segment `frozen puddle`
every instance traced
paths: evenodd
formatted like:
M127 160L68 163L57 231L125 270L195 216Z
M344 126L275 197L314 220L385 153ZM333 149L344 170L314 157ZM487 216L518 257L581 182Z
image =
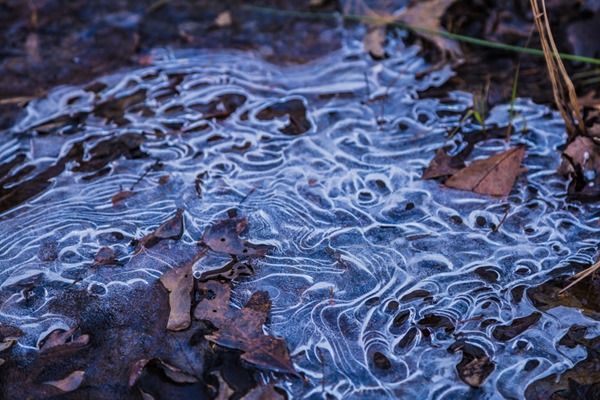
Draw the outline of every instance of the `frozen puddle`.
M526 144L525 173L519 177L509 198L495 199L445 188L437 181L420 181L421 172L472 103L470 94L450 93L446 99L421 99L419 92L441 84L452 74L448 69L414 77L429 67L411 47L380 63L370 61L359 51L347 50L306 66L282 69L238 53L155 54L155 65L103 78L90 85L57 88L45 98L31 103L12 131L2 133L0 169L12 171L3 182L0 245L0 322L19 326L27 334L18 345L34 347L50 330L75 324L47 310L47 303L78 277L77 287L105 297L118 292L120 287L153 283L166 269L188 259L204 230L233 207L249 218L251 241L271 244L276 248L255 264L255 275L241 279L234 292L234 303L242 305L255 290L268 290L274 303L268 331L286 339L295 366L308 380L289 379L278 383L294 398L382 398L457 399L474 395L480 398L523 398L527 385L541 377L568 369L585 357L585 351L556 344L573 324L589 326L588 335L599 335L598 323L567 307L540 313L522 291L547 281L555 270L572 262L591 263L598 245L595 207L565 202L566 184L554 173L560 161L556 147L564 142L563 123L555 112L525 100L517 101L516 131L511 144ZM152 270L128 262L132 255L131 239L142 237L173 216L177 208L185 208L186 233L172 255L147 252L157 260ZM89 267L99 248L110 245L124 265L111 274L97 274ZM491 373L480 389L471 389L456 372L463 357ZM502 139L480 142L472 156L486 156L508 148ZM487 126L507 126L507 106L493 109ZM113 206L112 196L133 186L137 194ZM502 328L523 317L521 334ZM463 131L480 129L467 122Z

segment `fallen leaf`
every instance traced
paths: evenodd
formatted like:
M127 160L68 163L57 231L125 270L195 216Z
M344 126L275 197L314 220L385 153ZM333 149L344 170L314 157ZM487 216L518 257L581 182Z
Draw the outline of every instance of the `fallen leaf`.
M273 384L259 386L253 389L240 400L283 400L286 398L276 391Z
M186 329L190 326L191 320L191 308L193 284L194 280L191 262L181 267L170 269L161 276L160 281L169 293L169 300L170 312L167 325L167 329L173 331L178 331Z
M116 259L115 253L113 249L107 246L100 249L94 258L93 266L106 265L119 265L119 263Z
M455 40L433 33L438 32L446 33L447 31L441 26L441 20L444 14L449 7L457 1L455 0L431 0L427 1L422 1L414 2L403 12L397 15L397 19L415 28L415 33L420 36L435 44L440 51L444 54L448 54L454 57L460 57L462 54L459 44Z
M365 50L370 54L373 59L380 60L386 58L386 53L384 48L384 44L386 39L386 34L387 28L384 26L374 25L372 24L368 26L368 30L363 39L363 45Z
M0 338L5 339L3 338L10 337L19 337L23 335L23 331L19 328L11 325L5 324L0 324Z
M161 185L165 184L170 178L170 175L162 175L158 180L158 184Z
M10 348L17 342L17 339L13 337L7 337L3 339L2 343L0 343L0 352L1 352Z
M70 392L76 390L80 386L83 381L85 373L84 371L74 371L65 378L61 380L44 382L44 384L53 386L64 392Z
M74 334L79 327L77 324L76 326L66 331L62 330L53 330L40 344L40 352L45 353L52 351L71 350L78 349L87 345L89 341L89 335L84 334L75 338Z
M151 248L161 241L166 239L175 240L179 240L183 234L184 227L183 216L183 209L178 209L175 216L164 223L153 232L145 236L141 239L139 241L134 252L134 255L140 252L144 248Z
M250 264L233 259L222 267L217 269L213 269L202 273L199 279L200 281L204 281L221 278L229 280L233 280L241 276L248 276L253 274L253 270Z
M113 205L119 205L125 200L137 194L137 192L135 191L131 191L123 190L116 194L111 197L111 201Z
M222 253L239 256L264 256L271 246L264 245L254 245L240 238L239 235L246 229L248 222L246 218L229 218L218 222L206 230L201 241L208 246L211 250Z
M505 196L509 194L513 186L517 176L521 168L521 163L525 154L525 148L522 146L518 146L501 153L482 160L475 161L465 168L461 169L443 183L447 186L458 189L472 191L476 193L493 196Z
M245 353L240 357L254 366L265 369L299 376L291 363L288 351L284 340L263 334L263 326L266 321L270 305L270 301L267 292L255 292L244 308L238 309L230 307L230 289L228 285L213 281L198 283L198 291L205 296L194 309L194 319L210 321L218 330L211 335L206 336L206 339L224 347L240 350Z
M230 398L235 392L227 383L224 379L219 372L214 372L210 374L214 376L218 379L219 386L218 390L218 394L215 400L229 400Z
M438 149L435 156L423 173L422 179L426 180L449 175L453 175L465 166L463 158L460 154L457 156L449 156L444 149Z
M172 381L176 383L197 383L199 380L191 374L175 366L169 364L158 358L151 358L149 359L143 359L139 360L132 365L130 369L130 373L128 382L128 386L131 388L137 383L145 368L152 366L159 369Z
M570 178L568 193L569 198L581 200L592 200L600 197L600 147L592 138L581 136L577 136L568 146L564 151L562 155L563 160L561 165L558 170L559 174Z
M223 28L228 27L232 25L232 16L230 11L223 11L215 18L214 22L215 26L219 28Z

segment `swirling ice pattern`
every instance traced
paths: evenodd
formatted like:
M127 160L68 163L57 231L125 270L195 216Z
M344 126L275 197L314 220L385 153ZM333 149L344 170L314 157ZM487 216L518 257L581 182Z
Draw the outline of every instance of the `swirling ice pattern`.
M497 368L479 391L481 398L521 398L528 383L550 373L567 369L585 356L581 351L557 346L557 339L575 322L596 331L595 323L571 308L556 309L544 314L540 322L513 341L499 342L490 336L493 328L535 311L525 296L518 301L511 297L511 289L519 285L532 286L548 280L553 270L570 262L590 262L599 240L592 206L570 206L564 201L565 184L554 172L560 160L556 147L564 141L563 126L555 112L522 99L515 104L517 132L512 142L526 144L528 172L519 178L510 197L500 200L445 188L435 181L420 181L421 171L472 102L470 94L450 93L446 99L419 99L419 91L442 84L452 73L448 70L429 72L416 79L417 74L430 68L411 47L380 63L371 62L360 52L349 49L303 67L281 68L235 53L172 54L158 50L155 66L99 79L106 86L96 94L83 88L64 87L29 105L0 148L2 163L24 153L39 170L49 166L75 143L94 136L105 137L130 133L143 134L146 158L114 160L107 175L88 182L68 164L43 193L3 215L0 245L0 320L23 327L27 334L20 346L32 346L51 329L68 326L74 322L48 312L46 305L68 283L83 276L78 285L100 296L119 295L119 287L152 283L162 272L192 256L195 242L209 224L224 216L224 211L235 206L250 219L250 239L274 245L274 250L256 265L255 274L238 282L233 301L241 305L256 289L268 290L274 302L269 330L287 341L295 365L309 380L289 380L279 384L295 398L383 398L455 399L468 396L471 389L459 380L455 368L461 356L447 351L457 335L484 349ZM133 259L114 274L89 271L94 254L103 246L112 245L121 261L131 260L130 238L141 238L170 217L179 206L185 208L186 234L169 255L146 250L157 261L153 270ZM278 131L289 123L288 117L267 120L257 115L265 106L294 99L304 103L310 127L305 134L290 137ZM419 332L407 347L397 346L412 326L431 313L449 318L457 326L454 336L438 329L425 339ZM224 120L203 118L201 107L225 94L245 95L246 101ZM145 94L116 122L95 114L97 103L141 92ZM31 135L38 126L63 116L85 114L87 121L74 132ZM112 206L111 196L134 183L158 159L163 169L150 171L136 186L137 195L126 200L126 206ZM507 149L503 140L489 140L477 146L474 155L483 156ZM44 283L26 303L19 284L40 275ZM486 124L506 126L508 105L494 108ZM377 351L390 360L391 369L379 369L372 360ZM498 278L491 283L473 272L481 266L495 272ZM395 315L409 310L407 323L392 327ZM57 253L55 259L39 257L49 246ZM532 358L539 361L537 368L524 370L523 365ZM497 323L481 329L481 319L497 319ZM200 199L196 189L197 176L203 174ZM171 175L166 184L158 185L158 177ZM508 213L497 233L490 227L499 225L507 209ZM426 298L408 295L427 290ZM464 130L479 129L466 123Z

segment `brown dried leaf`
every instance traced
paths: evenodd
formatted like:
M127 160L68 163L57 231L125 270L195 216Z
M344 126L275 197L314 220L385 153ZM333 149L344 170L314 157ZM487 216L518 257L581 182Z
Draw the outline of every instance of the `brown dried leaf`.
M244 396L241 400L283 400L286 398L276 391L273 384L267 384L269 385L264 385L256 387Z
M385 26L373 25L368 26L368 30L363 39L363 44L364 48L373 58L378 60L386 58L386 53L384 47L386 36L386 32L387 30Z
M227 383L219 372L214 372L210 374L214 376L218 379L219 386L218 391L218 395L215 400L228 400L235 392Z
M415 2L402 13L397 16L397 19L415 28L415 33L431 42L435 44L442 53L450 55L454 57L460 57L462 54L459 44L454 40L428 31L442 32L446 32L441 23L441 19L446 11L456 0L428 0Z
M425 180L454 174L464 167L464 163L462 157L454 156L450 156L442 149L438 149L435 156L430 163L424 172L422 178Z
M183 209L178 209L175 216L164 223L153 232L140 239L133 254L139 253L144 248L151 248L161 241L166 239L179 240L183 234L184 227L183 216Z
M10 348L16 343L17 343L17 339L13 337L7 337L3 339L2 343L0 343L0 352L1 352Z
M457 189L472 191L476 193L493 196L505 196L509 194L513 186L521 167L521 163L525 154L525 147L519 146L482 160L475 161L465 168L459 171L445 181L445 185Z
M83 381L85 373L84 371L74 371L65 378L61 380L44 382L44 384L53 386L64 392L70 392L76 390L80 386Z
M216 27L220 28L224 28L228 27L232 25L232 17L231 12L227 10L222 12L215 18L214 23Z
M230 218L220 221L206 230L202 239L203 243L209 247L214 251L239 256L263 256L271 246L263 245L254 245L240 238L239 234L243 232L247 226L248 222L245 218L238 219L236 218Z
M141 359L132 364L130 368L130 371L128 383L128 387L131 388L133 387L141 375L146 365L150 360L151 359Z
M54 330L45 338L41 344L41 348L40 352L43 353L53 350L70 349L77 349L83 347L89 343L89 335L85 334L75 338L74 334L79 327L77 324L76 326L66 331L62 330Z
M106 265L119 265L119 263L116 259L115 253L113 249L107 246L101 248L95 256L93 266Z
M186 329L190 326L191 320L191 315L190 311L191 307L193 284L193 280L192 262L178 268L170 269L161 276L160 281L169 293L169 300L170 312L167 325L167 329L173 331L178 331Z
M125 200L137 194L137 192L135 191L131 191L123 190L116 194L111 197L111 201L113 205L119 205Z
M228 286L215 281L209 281L197 284L199 292L204 294L204 299L198 303L194 312L194 318L201 320L208 320L219 330L205 338L224 347L236 349L243 351L242 359L255 366L270 370L299 376L291 363L288 351L284 340L263 334L262 327L266 320L270 306L270 301L266 292L256 292L243 309L234 309L229 306L230 290Z
M136 362L131 366L128 384L130 388L135 385L147 366L153 366L158 368L172 381L176 383L194 383L199 382L197 378L191 374L158 358L152 358L150 359L142 359Z
M577 136L568 146L562 154L563 161L558 171L561 175L570 177L571 181L569 185L568 192L569 197L584 200L590 200L600 197L600 147L592 138L581 136Z

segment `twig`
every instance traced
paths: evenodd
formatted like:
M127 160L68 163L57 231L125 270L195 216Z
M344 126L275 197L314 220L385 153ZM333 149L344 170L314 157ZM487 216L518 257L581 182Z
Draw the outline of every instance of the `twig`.
M149 167L146 170L131 186L129 190L132 191L133 191L134 187L142 181L149 172L160 166L160 160L156 159L154 164L153 164Z
M563 293L584 279L590 275L591 275L597 271L600 267L600 260L594 264L590 267L572 276L571 278L575 278L575 281L570 284L566 287L558 292L558 294L562 294Z
M510 203L507 208L503 217L499 223L497 227L496 225L492 230L494 232L498 232L500 228L506 220L510 210Z

